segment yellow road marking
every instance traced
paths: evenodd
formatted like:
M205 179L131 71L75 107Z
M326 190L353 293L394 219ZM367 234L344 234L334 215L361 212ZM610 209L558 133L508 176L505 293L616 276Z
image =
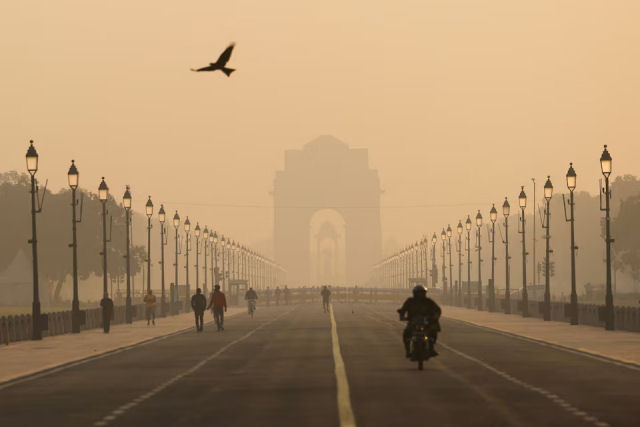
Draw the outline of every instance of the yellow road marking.
M343 358L342 358L337 330L337 326L333 311L333 306L330 305L331 332L333 356L334 360L337 391L337 401L340 427L355 427L356 425L351 403L349 387Z

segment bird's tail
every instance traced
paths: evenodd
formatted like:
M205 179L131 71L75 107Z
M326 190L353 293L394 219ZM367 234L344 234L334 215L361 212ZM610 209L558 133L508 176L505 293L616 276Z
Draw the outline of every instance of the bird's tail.
M221 69L229 78L230 74L236 70L234 69L224 67Z

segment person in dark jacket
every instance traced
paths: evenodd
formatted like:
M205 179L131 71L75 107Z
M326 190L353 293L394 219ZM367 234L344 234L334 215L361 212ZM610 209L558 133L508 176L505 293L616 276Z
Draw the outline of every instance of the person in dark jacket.
M434 348L437 338L437 333L441 330L439 320L441 314L441 310L437 303L426 296L427 292L423 286L419 285L413 288L413 297L408 298L400 309L397 310L400 316L400 320L408 320L408 324L403 333L403 340L407 357L411 357L410 350L410 342L413 331L413 321L415 317L420 316L427 318L429 326L429 342L429 350L432 356L438 355Z
M109 333L110 329L110 323L113 318L114 312L114 305L112 299L110 299L108 295L104 295L103 299L101 300L100 305L102 308L102 316L104 333Z
M204 314L207 304L206 297L202 293L201 289L197 287L196 294L192 296L191 305L195 315L196 327L198 332L203 331L203 318Z

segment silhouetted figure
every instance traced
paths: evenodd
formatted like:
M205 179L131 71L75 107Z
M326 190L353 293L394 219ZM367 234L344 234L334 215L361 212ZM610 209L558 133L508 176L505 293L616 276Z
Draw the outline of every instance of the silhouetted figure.
M192 296L191 302L191 306L194 312L195 316L196 328L198 332L203 331L203 319L204 313L206 309L207 304L206 297L202 293L201 289L197 287L196 294Z
M331 292L325 284L322 289L320 293L322 297L323 310L325 313L329 311L329 305Z
M213 294L212 292L210 303L207 308L212 308L213 313L217 328L218 331L224 331L224 314L227 310L227 306L225 294L220 291L220 285L215 285Z
M226 65L230 58L235 45L232 42L226 49L219 57L215 63L210 63L209 66L196 69L192 69L190 70L196 72L209 71L213 71L220 70L228 76L236 70L231 68L227 68Z
M156 297L152 294L152 290L149 288L147 295L144 296L143 301L146 306L145 308L147 324L149 326L151 321L155 326L155 311Z
M290 301L290 291L286 285L285 284L284 291L285 305L289 305Z
M270 306L271 294L272 293L269 287L267 287L266 291L265 289L265 293L266 305L269 306Z
M278 286L275 291L275 295L276 305L279 305L280 295L281 297L281 291L279 287L280 286Z
M437 356L438 354L434 348L437 338L437 334L440 330L439 318L441 314L441 310L437 303L431 299L427 297L427 291L422 285L418 285L413 288L413 297L408 298L400 309L397 310L400 316L400 320L408 320L408 324L403 333L403 340L407 357L411 357L410 350L410 342L412 334L413 323L412 322L416 316L422 316L428 319L429 323L429 329L428 333L430 338L429 345L430 356Z
M103 323L104 333L109 333L110 329L110 323L113 318L114 310L114 305L112 300L108 296L104 296L99 305L102 307L102 317Z

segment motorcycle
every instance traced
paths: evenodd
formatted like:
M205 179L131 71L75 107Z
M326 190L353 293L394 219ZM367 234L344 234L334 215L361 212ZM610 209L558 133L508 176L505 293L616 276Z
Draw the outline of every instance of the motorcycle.
M429 337L429 322L427 318L422 316L417 316L412 320L413 329L410 342L411 356L411 361L418 361L418 370L423 370L424 361L428 360L431 356L430 347L430 340L433 339Z

